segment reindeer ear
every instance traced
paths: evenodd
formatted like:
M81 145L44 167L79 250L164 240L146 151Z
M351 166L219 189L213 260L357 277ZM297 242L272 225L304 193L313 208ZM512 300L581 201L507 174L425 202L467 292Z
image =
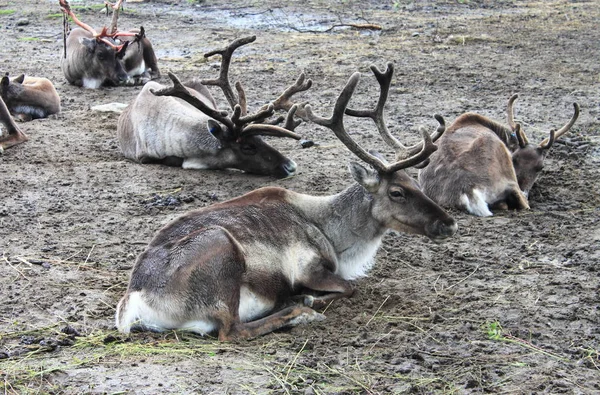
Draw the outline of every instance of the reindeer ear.
M207 126L210 133L217 139L222 143L228 143L232 141L233 137L230 131L226 128L221 127L219 123L212 119L207 120Z
M379 188L380 182L379 174L373 169L367 168L356 162L349 162L349 168L350 172L355 181L365 188L368 192L375 192Z
M25 75L23 74L22 74L17 77L13 79L13 82L21 84L24 82Z
M126 53L130 41L125 41L125 42L123 45L123 46L116 54L117 59L123 59Z
M79 38L80 45L81 44L86 48L88 52L92 53L96 50L97 43L96 39L92 39L84 37Z
M3 76L0 83L2 87L3 88L7 88L9 86L10 82L8 75L8 72L7 75Z

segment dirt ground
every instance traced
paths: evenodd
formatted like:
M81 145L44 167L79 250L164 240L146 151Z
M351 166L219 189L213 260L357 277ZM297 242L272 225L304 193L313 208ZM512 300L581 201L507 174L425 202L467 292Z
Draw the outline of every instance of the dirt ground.
M181 333L119 335L114 326L115 305L125 290L133 262L160 227L183 213L269 184L318 195L337 193L351 183L346 164L355 158L325 129L305 123L297 131L319 145L305 150L294 140L271 141L299 164L298 175L281 181L234 171L194 171L128 162L121 154L116 139L117 114L91 111L92 105L132 101L140 86L87 90L67 85L61 71L62 24L57 1L0 1L0 71L51 78L62 98L61 114L21 125L31 140L6 151L0 159L0 390L9 394L156 394L160 393L247 394L532 393L592 394L600 392L600 307L598 264L600 257L600 28L600 7L597 1L325 1L292 2L231 0L127 3L120 28L144 27L156 50L165 84L167 70L182 77L215 77L219 60L205 61L202 54L240 37L257 34L256 42L237 51L231 70L233 80L242 80L252 109L272 99L304 71L315 84L299 98L309 101L317 113L328 114L339 91L353 71L364 73L351 105L357 107L373 106L379 93L368 66L395 63L396 73L386 111L391 132L407 143L417 142L419 125L435 130L434 112L451 121L465 111L476 111L504 122L508 96L520 92L515 112L531 139L538 141L570 119L574 100L581 105L581 115L570 133L553 147L541 176L530 195L531 210L478 218L454 211L460 230L451 240L437 245L423 237L398 234L387 235L370 276L355 283L359 291L353 298L334 302L325 310L326 321L278 332L250 341L219 343L216 339ZM372 123L348 120L349 131L367 148L385 149ZM95 1L73 2L81 19L97 27L110 23ZM382 26L382 31L356 30L332 25L368 22Z

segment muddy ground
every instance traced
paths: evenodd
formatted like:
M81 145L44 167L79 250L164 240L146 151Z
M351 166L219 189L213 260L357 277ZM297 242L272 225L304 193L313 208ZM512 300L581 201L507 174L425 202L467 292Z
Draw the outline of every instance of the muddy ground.
M326 309L327 321L275 333L250 341L220 343L213 338L180 333L120 335L113 327L114 308L126 287L132 263L159 228L181 214L270 184L318 195L336 193L351 182L346 165L353 157L327 130L305 123L298 132L320 145L306 150L293 140L271 141L300 165L298 175L280 181L233 171L191 171L154 165L140 165L123 159L116 141L117 115L91 111L91 105L132 101L140 86L87 90L67 85L60 69L62 22L56 2L0 0L0 72L47 77L54 81L63 103L60 115L21 125L31 140L0 155L0 390L9 394L189 393L228 394L549 393L591 394L600 392L600 330L598 261L600 257L600 146L600 8L597 1L373 1L305 2L259 1L152 2L127 4L120 21L121 28L144 26L156 49L163 75L170 70L182 77L216 77L218 59L204 60L202 54L242 36L257 34L256 42L237 51L231 76L244 82L252 109L266 103L304 71L315 85L300 98L311 102L317 113L328 114L339 91L353 71L363 71L362 82L352 101L354 107L373 105L378 93L368 66L393 62L397 70L387 108L390 128L403 142L417 142L419 124L434 130L433 113L441 113L450 121L465 111L476 111L504 122L507 97L519 91L516 114L532 140L538 141L572 117L572 101L581 104L581 116L570 133L552 148L545 168L530 196L531 210L478 218L453 211L460 228L455 238L437 245L422 237L391 233L386 237L370 276L355 283L359 291L352 299L336 301ZM350 120L347 125L361 145L385 150L372 124ZM92 0L75 10L88 23L98 27L110 23ZM318 32L337 24L369 23L383 26L380 32L338 27L327 33Z

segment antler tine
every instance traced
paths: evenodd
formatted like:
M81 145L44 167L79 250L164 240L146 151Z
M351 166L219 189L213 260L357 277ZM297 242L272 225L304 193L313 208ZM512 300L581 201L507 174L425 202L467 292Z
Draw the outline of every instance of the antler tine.
M245 92L240 82L235 82L235 87L238 93L238 99L241 110L241 115L243 116L247 115L247 100Z
M378 172L386 172L387 168L386 164L378 158L369 153L357 144L349 135L345 129L343 122L343 117L349 102L360 78L359 72L353 74L340 94L335 104L332 116L328 118L318 116L313 113L310 105L305 106L305 110L309 119L317 124L328 128L332 130L340 141L352 152L360 159L374 167Z
M563 135L569 131L578 118L580 113L580 108L577 102L573 103L574 110L574 114L570 121L565 125L561 128L555 132L555 140L559 138ZM540 144L541 147L545 148L549 148L552 146L553 140L550 144L550 138L545 138Z
M508 124L512 131L514 132L516 128L516 124L514 120L514 113L513 111L514 107L514 103L519 96L518 94L513 94L509 99L507 109L507 118Z
M436 151L438 147L434 143L433 145L432 139L428 132L422 127L420 127L420 131L423 139L422 148L417 154L410 156L405 159L397 161L387 167L386 171L390 173L417 165L427 159L432 153Z
M168 88L164 88L157 91L151 88L150 92L157 96L173 96L182 99L210 117L226 125L230 130L234 130L234 122L228 117L228 113L225 111L221 111L213 109L208 106L196 97L190 94L187 89L173 73L168 72L168 75L173 82L173 86Z
M389 132L385 123L384 114L384 108L388 97L390 85L394 70L393 64L389 61L385 72L381 72L374 64L370 67L380 86L380 95L376 107L372 110L362 110L346 109L345 113L348 115L358 117L370 117L375 123L381 136L387 144L395 150L397 158L406 152L406 147L402 144Z
M294 114L297 109L297 105L293 106L288 113L286 120L285 126L283 127L270 123L249 123L258 120L263 120L272 115L274 111L274 106L270 103L266 109L262 109L256 113L239 119L238 125L247 124L241 128L240 136L265 135L279 137L286 137L293 138L297 140L301 138L301 136L293 132L294 128L302 121L294 122L293 118Z
M272 102L275 110L284 110L289 111L294 104L291 99L294 94L308 90L312 85L312 79L306 79L305 73L301 73L294 84L285 89L283 93L277 98ZM304 120L308 120L306 113L301 106L296 111L296 115L300 118Z
M239 47L250 43L256 41L256 36L250 36L238 39L234 41L225 48L220 50L215 50L205 53L203 57L208 58L214 55L219 54L222 58L219 77L217 79L207 80L202 80L201 83L205 85L210 85L217 86L221 88L229 104L232 109L239 103L235 96L228 77L229 69L233 52Z
M270 104L265 108L263 108L256 113L244 116L235 121L236 124L241 126L252 122L261 121L273 115L274 111L274 108L272 104Z
M445 120L442 115L438 114L434 114L434 118L438 121L439 125L433 135L431 135L431 141L434 143L442 136L446 129L446 125ZM408 155L413 155L421 151L423 147L423 141L412 146L407 148Z
M299 140L301 136L288 129L276 125L262 124L250 124L244 127L240 135L246 136L259 135L279 137L287 137Z
M294 104L289 110L285 119L285 124L284 128L289 130L293 130L302 123L302 120L294 120L294 116L295 116L299 108L299 104Z

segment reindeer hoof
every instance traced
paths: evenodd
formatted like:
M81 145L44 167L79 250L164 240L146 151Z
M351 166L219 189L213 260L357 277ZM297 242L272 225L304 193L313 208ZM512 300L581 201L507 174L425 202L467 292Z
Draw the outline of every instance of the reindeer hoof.
M308 307L313 307L315 299L313 296L309 295L305 295L303 300L303 304Z
M303 309L304 311L289 321L288 326L296 326L302 324L306 324L315 321L322 321L326 319L325 315L319 313L311 309Z

